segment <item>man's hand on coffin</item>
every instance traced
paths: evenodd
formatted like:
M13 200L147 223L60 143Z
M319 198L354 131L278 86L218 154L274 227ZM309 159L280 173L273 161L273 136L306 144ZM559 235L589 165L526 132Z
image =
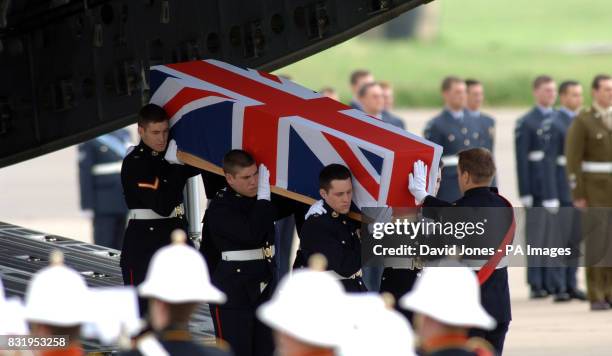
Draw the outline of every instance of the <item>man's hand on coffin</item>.
M262 200L260 199L271 201L270 179L270 175L269 171L265 165L261 164L260 163L258 173L258 183L257 200Z
M183 165L183 163L178 160L177 156L177 152L178 148L176 143L174 139L171 139L169 143L164 157L167 162L174 164L178 164Z
M327 211L324 207L323 203L324 204L323 200L319 200L315 202L315 203L311 205L308 211L305 216L305 220L309 218L311 216L316 214L321 215L325 214Z
M415 204L420 205L425 199L429 195L426 191L426 183L427 171L428 167L424 163L423 161L419 160L415 162L414 161L413 172L409 174L409 181L408 188L410 192L415 198Z

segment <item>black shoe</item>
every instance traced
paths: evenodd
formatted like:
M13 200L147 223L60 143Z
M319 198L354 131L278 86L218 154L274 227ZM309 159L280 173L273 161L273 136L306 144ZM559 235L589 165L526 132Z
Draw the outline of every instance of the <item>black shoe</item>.
M592 311L596 311L609 310L610 308L610 304L609 304L605 301L598 301L596 302L591 302L590 306L590 310Z
M577 290L572 290L568 292L568 293L572 299L576 299L582 301L586 301L587 299L586 293L580 290L576 289Z
M548 292L547 291L543 289L538 289L540 290L531 290L530 295L530 299L540 299L545 298L548 296Z
M569 293L562 292L564 293L558 293L554 295L554 302L567 302L571 300L572 298Z

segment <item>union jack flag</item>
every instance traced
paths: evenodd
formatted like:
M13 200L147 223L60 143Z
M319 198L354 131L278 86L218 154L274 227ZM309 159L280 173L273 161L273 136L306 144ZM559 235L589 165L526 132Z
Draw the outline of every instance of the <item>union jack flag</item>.
M358 208L386 205L391 206L413 206L414 202L407 188L408 176L414 161L421 159L431 167L437 167L442 151L441 147L423 138L405 131L299 85L287 79L256 70L237 67L217 60L205 60L151 67L150 76L152 95L151 102L164 107L170 117L171 135L176 141L179 150L198 157L217 166L221 166L223 155L231 149L239 148L250 152L258 162L266 165L270 171L271 185L314 199L319 199L318 174L323 167L332 163L339 163L349 167L353 175L354 196L353 201ZM430 190L434 187L437 173L435 168L429 176L428 186Z

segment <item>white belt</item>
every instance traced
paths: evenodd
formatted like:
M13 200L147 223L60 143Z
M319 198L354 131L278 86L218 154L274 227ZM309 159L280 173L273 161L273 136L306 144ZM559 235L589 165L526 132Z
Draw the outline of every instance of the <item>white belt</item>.
M565 166L566 164L566 157L564 156L558 156L556 162L557 165L561 166Z
M329 274L333 277L339 280L348 279L354 279L362 277L363 273L361 269L352 275L348 277L345 277L332 270L327 271L325 272Z
M93 165L91 171L93 175L98 175L117 174L121 172L122 162L123 161L117 161L119 162L115 162L99 164Z
M225 251L221 253L222 260L227 261L240 261L261 260L268 259L273 257L275 253L275 249L274 245L269 247L255 249L245 250Z
M450 166L456 166L458 165L459 157L456 155L449 155L447 156L442 156L441 159L445 167Z
M612 173L612 162L601 162L586 161L582 162L582 170L583 172L592 173Z
M174 218L180 215L183 215L183 206L181 205L175 208L170 215L166 216L161 215L157 213L151 209L130 209L128 215L128 220L144 220L163 219Z
M540 161L544 159L545 155L545 153L544 152L540 150L541 151L532 151L528 153L528 160L531 161Z

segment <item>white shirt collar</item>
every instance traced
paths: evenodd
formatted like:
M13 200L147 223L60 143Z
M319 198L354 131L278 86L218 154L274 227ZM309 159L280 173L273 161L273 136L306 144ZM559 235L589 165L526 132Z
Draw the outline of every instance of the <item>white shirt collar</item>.
M464 117L464 110L454 111L447 107L446 109L451 115L454 119L463 119Z

